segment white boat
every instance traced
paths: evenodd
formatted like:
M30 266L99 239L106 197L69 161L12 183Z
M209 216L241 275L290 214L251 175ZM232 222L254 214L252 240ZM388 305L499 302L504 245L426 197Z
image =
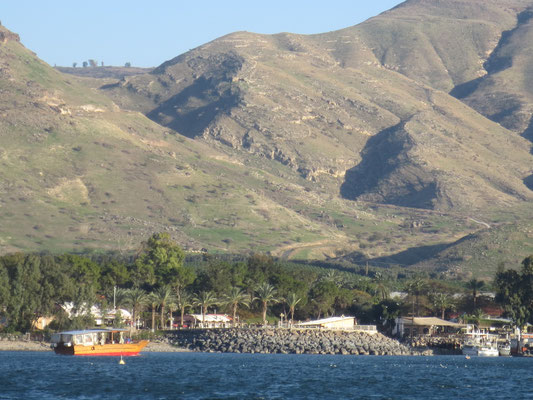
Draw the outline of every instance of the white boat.
M499 355L499 350L495 347L492 345L484 345L479 347L478 348L478 356L483 357L498 357Z
M495 357L499 356L499 350L495 347L491 345L486 345L464 344L462 350L463 355L469 356L490 357Z
M511 347L509 342L504 342L506 343L502 343L498 344L498 351L500 356L510 356L511 354Z
M491 357L495 357L499 356L499 351L496 342L497 337L495 335L491 335L487 333L473 331L468 333L462 347L462 351L463 355L468 356Z

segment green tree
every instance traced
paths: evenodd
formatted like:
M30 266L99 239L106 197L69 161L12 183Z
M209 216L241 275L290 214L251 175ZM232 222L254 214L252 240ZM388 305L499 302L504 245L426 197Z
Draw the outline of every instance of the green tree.
M165 308L168 303L172 302L174 297L171 288L168 286L163 286L158 288L154 293L158 301L161 310L160 315L160 322L161 329L165 329Z
M237 314L238 307L242 305L247 306L250 304L248 295L241 289L237 287L232 287L228 293L224 295L223 300L224 298L224 303L230 306L232 310L232 316L233 318L232 323L235 327Z
M334 307L335 301L339 293L339 288L333 281L329 280L322 280L315 284L312 288L309 296L313 304L318 318L322 315L334 314Z
M387 280L381 273L377 272L374 277L375 291L377 295L380 300L385 300L389 298L389 285Z
M127 300L132 312L132 317L131 326L137 328L137 320L140 316L144 308L147 304L148 300L148 296L146 292L142 289L136 288L127 290Z
M379 321L385 333L392 336L392 332L396 324L396 318L400 316L401 312L401 308L400 304L395 301L391 299L385 299L376 304L373 307L373 312L375 321Z
M183 326L184 316L187 309L194 306L195 302L194 296L190 292L183 290L177 292L176 299L176 304L180 312L180 328L184 327Z
M520 333L522 328L528 323L533 323L533 254L523 260L521 271L499 269L496 274L494 284L496 291L496 299L505 309L513 324L519 331L519 336L518 345L520 342Z
M267 320L266 318L268 306L269 303L276 303L280 301L277 297L277 292L275 287L266 282L261 283L256 289L256 299L259 300L262 305L262 313L263 325L266 326L267 324Z
M420 278L416 278L411 281L407 283L406 287L407 293L411 296L412 300L412 315L420 316L420 296L424 294L427 286L425 281ZM416 309L416 314L415 312Z
M476 279L472 279L467 283L466 287L471 290L472 294L473 304L473 310L477 310L477 299L479 292L485 286L484 282Z
M154 332L156 328L156 314L157 308L159 305L159 299L155 292L150 292L147 297L147 302L150 307L151 311L151 331Z
M445 312L453 306L453 300L449 294L443 293L435 293L430 296L430 300L436 312L443 320L445 317Z
M290 319L289 323L290 327L292 327L294 319L294 314L296 306L303 300L294 293L289 293L285 300L289 309L290 315Z
M126 286L130 279L130 274L127 267L124 263L114 259L110 259L105 261L102 266L101 271L100 279L99 280L100 286L105 293L113 289L115 286L122 287Z
M183 262L186 255L181 248L173 241L168 233L156 233L149 238L144 247L139 257L135 260L132 275L133 280L136 287L140 287L144 283L160 287L165 285L176 286L179 282L180 277L183 273Z
M86 257L82 257L77 255L65 254L55 259L68 271L73 283L72 290L72 298L71 300L74 304L74 311L79 311L90 306L96 302L97 294L101 289L99 282L101 275L101 269L100 265Z
M202 291L196 296L193 303L201 308L202 318L202 325L205 321L205 316L208 312L208 308L215 305L219 302L214 292L210 291Z

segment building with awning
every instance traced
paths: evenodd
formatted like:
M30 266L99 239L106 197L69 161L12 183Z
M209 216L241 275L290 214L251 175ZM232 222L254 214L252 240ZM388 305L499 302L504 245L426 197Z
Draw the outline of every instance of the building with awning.
M409 337L424 335L443 335L459 333L462 328L466 328L467 325L445 320L435 317L400 317L396 319L396 325L392 333L402 337L408 336Z
M338 317L332 317L310 321L303 322L295 325L295 327L304 328L313 328L332 329L336 329L353 330L356 323L355 317L345 316Z
M232 318L225 314L189 314L184 316L184 319L182 325L189 327L200 328L218 328L231 327L232 323Z

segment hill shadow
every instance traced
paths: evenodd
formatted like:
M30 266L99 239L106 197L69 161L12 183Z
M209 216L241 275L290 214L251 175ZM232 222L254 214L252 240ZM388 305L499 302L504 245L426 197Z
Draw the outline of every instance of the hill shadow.
M147 114L147 117L160 124L168 127L188 137L193 138L202 134L205 129L219 114L227 112L239 104L241 96L238 88L226 82L221 82L214 78L207 78L203 76L196 79L194 83L186 88L176 95L165 101Z
M523 137L533 143L533 116L530 120L529 124L525 131L522 134ZM533 154L533 146L531 149L531 153Z
M533 191L533 175L531 175L527 177L523 180L523 182L528 189L532 191Z
M403 131L405 122L401 122L380 132L369 139L366 144L362 152L362 161L354 167L345 172L345 180L340 188L340 193L343 198L352 200L376 187L384 176L389 175L395 168L397 163L392 161L398 159L406 147L406 143L398 140L397 132Z
M397 266L408 267L433 258L451 246L451 244L437 244L433 245L413 247L398 253L381 257L369 258L359 257L352 260L361 263L367 263L370 265L383 267L390 266Z
M405 130L406 120L380 132L368 140L362 152L362 162L345 172L345 179L340 188L340 196L346 199L354 200L363 195L368 195L377 199L377 201L400 206L432 209L434 205L433 201L437 196L438 185L431 174L418 166L409 159L408 151L413 145L412 139Z
M489 75L497 73L509 68L513 66L513 60L512 56L506 55L502 50L505 46L509 44L516 31L521 28L521 26L529 22L533 17L533 10L529 9L518 14L517 19L517 24L513 29L502 32L499 42L483 65L484 69L487 71L488 75L483 76L456 86L448 93L452 96L458 99L462 99L467 97L476 91L481 84Z

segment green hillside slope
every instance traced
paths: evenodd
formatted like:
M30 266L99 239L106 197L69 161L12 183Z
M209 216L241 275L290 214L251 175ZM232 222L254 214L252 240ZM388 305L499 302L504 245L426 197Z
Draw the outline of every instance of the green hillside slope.
M154 231L168 231L187 249L241 253L260 251L282 257L306 259L348 259L451 272L460 276L489 276L499 262L513 263L530 251L527 231L532 222L529 203L533 200L533 157L527 131L531 105L528 89L529 8L533 0L449 0L443 1L411 0L362 24L339 31L316 35L232 33L177 57L146 73L135 75L123 70L87 71L87 77L63 74L47 65L20 44L16 36L0 26L0 162L0 253L19 250L81 251L95 249L129 251ZM478 257L482 249L471 241L479 236L492 245L489 258ZM495 248L508 242L512 251ZM519 220L525 234L517 234Z

